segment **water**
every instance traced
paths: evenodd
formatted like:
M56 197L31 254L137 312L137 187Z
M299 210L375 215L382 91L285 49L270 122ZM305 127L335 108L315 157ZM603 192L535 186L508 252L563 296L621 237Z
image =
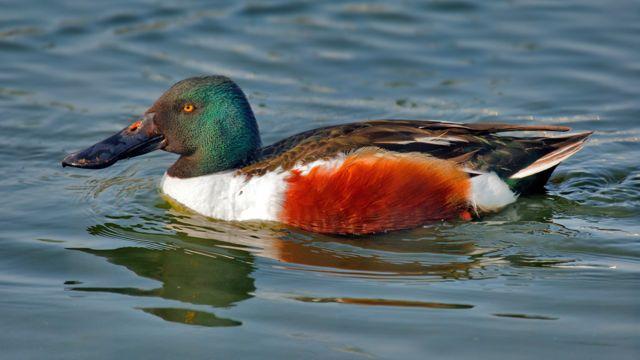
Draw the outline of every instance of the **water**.
M632 359L640 357L640 41L640 5L632 1L410 1L381 3L347 2L223 2L212 4L189 1L177 6L149 0L90 3L69 1L0 1L0 298L0 353L2 358L395 358L603 358ZM500 213L471 223L435 224L411 231L361 238L319 236L272 224L237 224L212 221L170 206L157 191L158 181L175 156L158 152L94 172L59 167L61 157L118 131L143 111L173 82L197 74L225 74L235 79L250 97L266 144L299 131L330 124L386 117L429 118L471 122L488 121L560 124L597 132L584 150L559 167L544 195L524 199Z

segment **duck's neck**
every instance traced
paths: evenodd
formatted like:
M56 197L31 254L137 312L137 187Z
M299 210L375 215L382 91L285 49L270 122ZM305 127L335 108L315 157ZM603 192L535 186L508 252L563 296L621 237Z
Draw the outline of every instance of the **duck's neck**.
M202 129L203 137L199 147L191 154L182 155L167 171L168 176L183 178L188 178L206 175L228 170L241 168L255 159L261 146L261 141L257 124L250 107L246 106L243 112L231 118L234 120L217 121L217 125L212 127Z
M240 168L249 163L256 157L257 149L254 151L247 153L245 157L237 159L233 161L229 160L213 162L203 160L204 156L200 155L181 156L167 171L167 174L172 177L183 178L189 178L206 175L228 170L236 169Z
M187 178L212 174L223 171L229 170L238 169L252 162L256 157L260 148L260 142L255 145L242 151L233 152L229 152L227 157L221 154L207 154L197 153L187 156L182 156L167 170L167 174L172 177Z

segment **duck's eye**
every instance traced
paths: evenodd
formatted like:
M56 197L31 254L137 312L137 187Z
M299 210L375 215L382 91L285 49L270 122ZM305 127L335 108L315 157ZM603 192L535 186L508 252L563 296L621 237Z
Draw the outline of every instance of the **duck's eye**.
M184 105L182 109L185 113L190 113L194 111L195 110L195 106L193 104L189 103L188 103Z

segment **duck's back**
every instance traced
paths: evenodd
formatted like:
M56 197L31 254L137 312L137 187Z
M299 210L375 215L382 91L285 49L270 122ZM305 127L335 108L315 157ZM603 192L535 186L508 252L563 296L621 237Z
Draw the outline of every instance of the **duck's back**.
M421 153L453 162L471 172L483 173L494 172L503 179L511 178L514 189L519 193L529 193L541 190L551 172L543 172L552 169L561 162L581 149L590 132L551 137L547 136L524 137L520 136L502 136L497 134L507 132L538 131L569 131L569 127L548 125L518 125L494 123L465 124L437 121L411 120L374 120L319 128L297 134L262 148L256 161L239 171L250 176L263 174L278 169L288 170L297 165L304 164L321 159L328 159L366 147L373 147L400 153ZM538 181L520 180L532 176ZM541 181L540 174L545 179Z

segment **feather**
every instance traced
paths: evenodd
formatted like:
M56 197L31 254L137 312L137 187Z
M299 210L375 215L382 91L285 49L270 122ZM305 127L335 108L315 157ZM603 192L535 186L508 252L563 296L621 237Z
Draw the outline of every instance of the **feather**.
M585 142L588 136L592 134L592 132L581 133L572 135L565 137L557 137L561 138L578 139L573 142L570 142L554 151L551 152L541 157L529 165L509 177L512 179L520 179L539 173L556 166L561 162L576 153L583 148Z

